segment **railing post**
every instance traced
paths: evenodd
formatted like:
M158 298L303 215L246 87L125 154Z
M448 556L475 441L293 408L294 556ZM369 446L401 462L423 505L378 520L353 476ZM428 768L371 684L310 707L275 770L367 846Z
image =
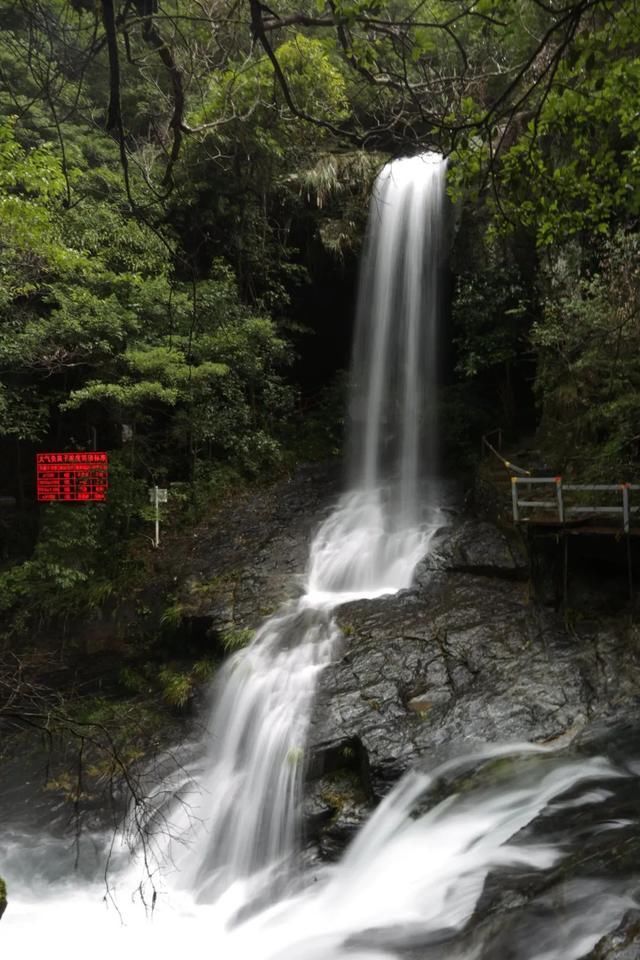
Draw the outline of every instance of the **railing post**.
M558 509L559 519L561 524L564 524L565 517L564 516L564 507L562 485L562 477L559 476L555 478L556 486L556 493Z
M155 515L155 534L154 545L157 549L159 546L160 523L159 498L159 489L157 485L154 485L154 493Z
M630 483L622 484L623 513L624 531L626 535L627 568L630 610L631 619L633 619L633 611L634 591L631 543L630 524Z
M629 494L629 484L626 483L621 485L622 490L623 514L624 532L628 535L630 528Z
M519 523L518 489L517 490L518 478L516 477L511 477L512 489L512 498L513 520L515 524Z

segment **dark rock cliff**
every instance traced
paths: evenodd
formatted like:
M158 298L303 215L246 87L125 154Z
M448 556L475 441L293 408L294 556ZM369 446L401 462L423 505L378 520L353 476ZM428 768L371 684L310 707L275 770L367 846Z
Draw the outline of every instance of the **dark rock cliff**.
M397 596L341 606L337 615L344 636L339 657L322 673L311 737L310 779L314 823L322 822L321 795L334 799L325 803L324 816L333 826L322 834L322 843L341 842L359 818L353 816L354 797L375 803L407 768L418 763L437 764L453 750L465 750L483 743L518 741L550 743L573 739L595 718L619 712L623 708L636 711L640 689L640 632L621 623L585 623L568 631L558 613L538 606L527 575L527 559L519 542L488 522L468 520L449 533L444 530L439 543L418 569L414 587ZM343 786L339 792L346 815L344 823L331 784L348 774L356 789L352 798Z
M413 588L393 597L348 604L336 612L344 636L338 657L322 674L311 732L308 785L305 811L310 858L335 859L371 810L409 766L424 765L431 768L451 756L487 743L527 741L565 748L598 750L609 745L620 725L638 729L640 694L640 632L621 617L599 622L584 620L569 629L558 611L540 606L531 586L526 552L516 535L483 521L466 520L443 531L430 555L420 564ZM629 960L640 955L637 914L632 910L615 933L606 936L593 953L594 960ZM617 849L600 850L599 863L624 871L630 858L640 856L640 842L634 833ZM532 891L531 911L544 901L543 893ZM626 747L633 750L634 735Z

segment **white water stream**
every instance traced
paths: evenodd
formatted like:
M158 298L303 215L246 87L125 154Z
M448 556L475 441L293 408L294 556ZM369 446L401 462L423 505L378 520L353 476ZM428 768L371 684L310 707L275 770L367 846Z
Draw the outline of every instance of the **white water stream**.
M159 896L152 917L142 909L131 868L120 875L114 900L104 900L105 883L60 882L52 889L33 881L27 891L15 882L13 903L2 922L3 956L24 959L43 956L68 960L148 957L158 960L175 960L180 951L204 951L206 956L235 960L372 960L406 956L402 949L421 947L407 956L429 960L578 960L636 904L620 883L577 879L561 884L554 896L540 896L533 911L522 910L503 945L492 923L469 926L490 873L518 869L529 875L554 867L566 852L559 843L518 839L517 834L538 818L569 807L580 812L608 799L612 791L593 790L592 782L613 782L620 775L601 759L561 763L526 745L490 750L431 772L408 774L378 808L338 865L325 867L299 879L297 892L284 893L276 902L242 920L241 912L257 889L250 883L235 881L210 903L197 903L191 891L172 890ZM522 758L508 783L452 795L416 816L420 804L441 778L511 754ZM619 830L623 823L603 823L599 829ZM57 851L52 847L44 851L53 859Z
M144 822L150 832L133 859L125 845L114 849L109 838L93 838L99 854L112 846L108 897L103 876L80 883L73 875L49 882L46 868L60 853L53 839L39 838L40 851L23 837L9 834L0 868L9 883L10 906L0 925L3 958L106 958L172 960L186 952L230 960L366 960L397 956L399 948L423 944L415 957L475 960L490 942L491 931L466 932L490 871L519 866L533 872L551 868L563 855L558 843L518 841L517 834L570 792L576 808L596 803L608 793L580 792L581 785L619 777L604 760L556 761L528 746L497 748L429 773L411 772L384 800L338 865L302 871L298 863L299 807L307 737L318 674L332 657L338 636L331 610L347 600L384 596L406 588L436 529L443 524L437 500L437 447L428 421L434 406L444 207L445 164L437 157L427 156L394 162L382 171L374 191L360 291L352 399L352 486L320 528L311 546L304 593L263 624L249 648L231 657L216 681L215 704L197 756L174 781L158 783L149 793L155 814ZM564 890L566 923L539 945L535 938L520 936L515 960L578 960L631 903L623 892L585 882ZM439 802L424 799L443 778L511 753L528 757L500 787L481 787Z

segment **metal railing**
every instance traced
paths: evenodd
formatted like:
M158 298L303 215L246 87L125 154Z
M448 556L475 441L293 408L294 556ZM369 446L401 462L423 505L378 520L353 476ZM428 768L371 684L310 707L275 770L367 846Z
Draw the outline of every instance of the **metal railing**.
M607 516L621 519L624 532L629 534L632 517L640 512L640 502L636 505L631 505L631 492L640 490L640 484L586 484L564 483L562 477L512 477L512 506L514 523L536 522L541 523L549 522L563 524L569 521L582 518L586 520L602 516ZM606 493L620 495L619 503L602 503ZM587 494L597 493L600 502L586 504ZM532 491L536 487L544 488L538 499L531 499ZM527 487L530 499L521 499L520 490ZM539 512L533 516L525 516L524 512L534 509ZM549 495L544 497L545 490L549 490Z

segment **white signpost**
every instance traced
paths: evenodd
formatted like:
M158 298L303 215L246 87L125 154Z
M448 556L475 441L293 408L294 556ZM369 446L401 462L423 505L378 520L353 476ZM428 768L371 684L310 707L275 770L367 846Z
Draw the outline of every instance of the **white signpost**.
M152 541L155 548L159 547L160 537L160 514L159 503L168 503L168 492L167 488L161 488L155 486L149 489L149 499L155 508L155 535Z

